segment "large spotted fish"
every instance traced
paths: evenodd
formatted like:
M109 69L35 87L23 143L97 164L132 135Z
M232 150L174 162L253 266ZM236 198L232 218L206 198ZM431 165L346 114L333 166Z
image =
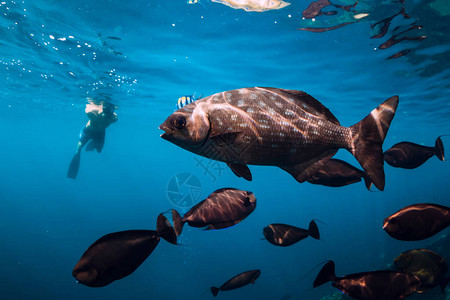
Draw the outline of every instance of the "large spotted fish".
M341 148L345 148L354 155L377 188L383 191L385 181L382 145L398 103L398 95L389 98L360 122L350 127L343 127L329 110L310 95L301 91L272 88L255 87L238 89L215 94L196 101L174 112L159 128L165 131L161 137L187 150L211 159L226 162L235 174L251 181L251 173L246 164L278 166L288 172L299 182L304 182L316 172Z

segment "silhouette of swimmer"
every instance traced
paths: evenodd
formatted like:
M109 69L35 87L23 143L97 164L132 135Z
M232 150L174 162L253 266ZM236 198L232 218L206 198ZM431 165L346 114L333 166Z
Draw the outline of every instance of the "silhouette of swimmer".
M118 117L116 113L114 112L115 106L109 103L105 102L98 104L91 102L86 105L85 113L88 115L89 120L83 129L81 130L76 152L70 164L67 175L68 178L75 179L79 170L80 162L80 156L82 147L87 144L86 151L91 151L96 149L99 154L104 146L105 136L105 131L108 126L117 121Z
M424 146L410 142L401 142L396 144L389 149L384 152L384 159L390 166L400 168L408 169L412 169L416 168L420 166L424 163L430 158L435 155L439 160L444 161L444 149L442 141L440 137L438 137L435 142L435 146L433 147Z

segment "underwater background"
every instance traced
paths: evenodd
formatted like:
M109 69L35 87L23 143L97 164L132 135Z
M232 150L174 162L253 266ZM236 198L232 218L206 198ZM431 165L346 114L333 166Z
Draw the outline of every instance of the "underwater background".
M395 169L385 163L386 185L384 192L368 192L362 183L336 188L296 182L292 176L277 167L250 166L254 181L248 182L235 176L226 165L197 156L161 139L158 127L176 108L177 99L184 95L208 96L215 93L244 87L265 86L305 91L326 106L345 127L355 124L388 97L399 95L400 103L384 144L384 151L401 140L433 147L436 137L450 133L450 7L448 1L360 1L353 10L369 15L357 21L348 10L304 20L301 15L311 1L294 0L284 9L261 12L249 12L205 0L191 5L184 0L110 1L29 0L0 2L0 166L0 299L212 299L209 287L219 286L234 275L247 270L260 269L262 273L254 285L218 294L223 299L338 299L343 295L329 284L313 289L312 283L323 261L335 260L337 276L390 267L395 257L405 250L428 247L450 261L448 229L422 242L404 242L392 239L382 229L383 219L409 204L429 202L450 206L449 191L450 166L434 157L415 170ZM112 232L135 229L155 229L157 215L173 207L182 212L223 186L252 191L258 200L256 210L242 222L228 229L204 231L190 227L185 228L178 247L163 241L132 275L101 288L91 288L76 283L70 272L86 249L98 238ZM84 112L87 99L110 102L117 106L118 121L107 129L105 146L101 154L83 151L77 180L66 178L67 168L75 151L79 132L88 120ZM312 219L317 219L321 240L309 238L289 247L276 247L263 240L262 228L271 223L283 223L306 228ZM401 30L416 25L422 28L406 32L405 36L427 36L422 40L404 40L386 49L379 49L380 44ZM396 14L404 6L409 18L396 15L386 35L380 39L370 39L379 29L370 25ZM411 295L408 299L445 299L438 287L428 293ZM312 27L331 27L351 21L344 27L320 33L297 29ZM340 149L336 156L360 168L350 153ZM393 59L387 58L405 49L411 50L406 55ZM442 137L445 149L450 149L450 137ZM349 6L353 1L339 1Z

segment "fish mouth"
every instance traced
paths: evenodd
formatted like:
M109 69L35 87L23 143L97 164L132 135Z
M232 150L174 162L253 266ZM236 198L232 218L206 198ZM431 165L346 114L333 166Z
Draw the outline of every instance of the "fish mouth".
M169 138L169 134L165 133L163 133L159 136L165 140L168 140Z
M164 123L162 124L157 128L164 131L165 132L161 134L160 137L166 140L170 140L169 139L171 135L171 134L168 133L168 129L164 124Z

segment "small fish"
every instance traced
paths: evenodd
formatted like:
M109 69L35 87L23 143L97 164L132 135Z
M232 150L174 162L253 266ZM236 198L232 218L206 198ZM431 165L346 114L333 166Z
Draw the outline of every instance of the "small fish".
M308 230L284 224L271 224L263 229L263 233L267 241L274 245L283 247L292 245L309 236L310 236L316 239L320 239L320 235L316 224L313 219L309 225Z
M262 12L272 10L278 10L290 5L290 3L279 0L212 0L210 1L222 4L230 7L234 9L242 9L249 12Z
M82 256L74 268L72 274L77 280L80 283L90 287L102 287L107 285L116 280L126 277L135 271L153 251L160 241L160 238L157 232L152 230L130 230L107 234L99 239L90 246Z
M380 21L370 25L372 27L370 28L375 28L375 26L381 23L383 24L380 29L378 34L375 35L371 37L372 39L376 38L380 38L384 36L387 33L391 23L393 19L397 16L401 14L406 18L411 18L405 12L405 8L403 7L399 12L390 17L384 19Z
M399 168L412 169L419 167L435 154L439 160L444 161L444 149L442 141L440 137L438 137L435 142L435 146L433 147L424 146L410 142L401 142L396 144L392 147L384 152L384 159L390 166Z
M334 7L342 9L346 11L349 11L357 5L358 1L351 5L346 5L346 6L334 4L332 3L328 0L316 0L318 1L311 2L309 5L302 13L303 18L307 19L311 19L321 15L333 15L337 14L337 11L323 12L322 9L328 6L334 6Z
M385 49L389 48L398 43L404 40L416 40L420 41L426 38L426 36L406 37L396 38L400 35L411 30L417 29L421 29L424 27L420 25L414 25L409 28L399 33L394 35L386 41L380 45L379 45L378 49L382 50Z
M176 105L176 109L179 109L191 103L192 103L197 100L195 97L195 95L190 95L188 96L183 96L179 98Z
M366 188L370 190L372 183L370 179L365 172L355 167L344 161L337 159L332 158L317 172L309 178L307 180L309 183L322 185L332 187L339 187L347 185L361 181L361 177L364 179Z
M425 249L413 249L402 253L394 259L394 263L398 270L408 272L416 276L420 279L421 283L420 287L417 292L421 293L427 291L440 284L443 294L449 278L445 278L448 268L445 259L433 251Z
M343 127L329 110L313 97L301 91L272 88L255 87L239 89L215 94L196 101L174 112L159 128L165 132L160 137L187 150L211 159L226 162L233 172L245 178L249 178L248 164L272 166L277 166L288 172L300 183L305 181L315 173L341 148L345 148L354 155L378 190L383 190L385 181L383 166L382 144L395 113L398 103L398 96L391 97L374 110L360 122L350 127Z
M328 261L321 270L313 283L313 287L317 287L329 281L332 281L332 286L353 298L361 300L399 300L417 291L420 285L420 279L416 276L407 272L384 270L357 273L339 277L335 276L335 265L333 261Z
M414 204L403 208L394 214L385 219L383 225L383 229L392 237L399 240L408 241L416 241L425 239L432 236L446 228L450 225L450 208L440 205L428 203L424 203L420 204Z
M409 49L405 49L401 51L396 53L393 55L392 55L385 59L395 59L406 55L410 53L411 50Z
M230 227L240 222L253 212L256 207L256 199L253 193L248 191L244 191L232 188L222 188L212 193L208 197L191 208L182 218L175 210L172 214L175 232L179 235L185 222L188 223L190 226L200 228L206 227L206 230L213 229L220 229Z
M260 276L261 272L260 270L250 270L252 271L247 271L239 274L235 276L226 282L220 287L219 288L215 287L211 287L211 291L213 295L213 296L217 296L218 292L220 291L224 291L236 289L242 287L251 283L254 284L257 278Z
M346 22L335 26L329 27L309 27L296 29L299 30L308 31L313 32L320 33L328 31L337 29L350 24L357 23L355 22Z

